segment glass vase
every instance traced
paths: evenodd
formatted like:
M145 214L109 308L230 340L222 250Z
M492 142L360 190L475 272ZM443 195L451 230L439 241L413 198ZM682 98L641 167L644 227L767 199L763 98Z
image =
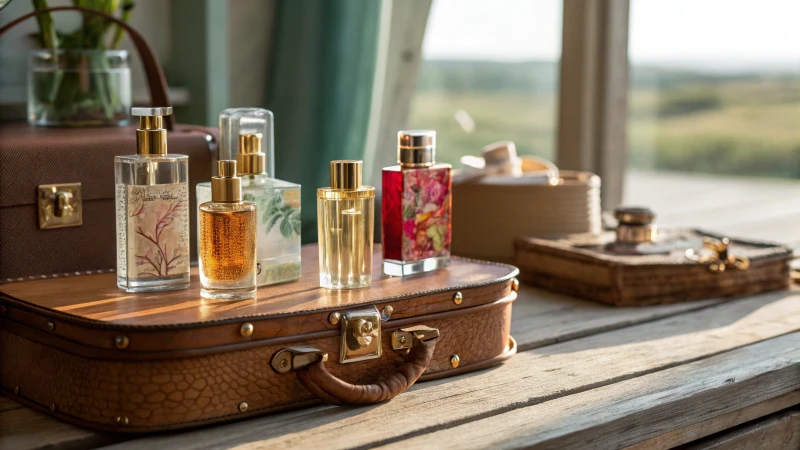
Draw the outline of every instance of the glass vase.
M28 87L28 120L30 124L40 126L69 127L98 126L123 126L128 124L131 105L131 79L127 52L123 50L67 49L58 50L39 50L31 52L29 60Z

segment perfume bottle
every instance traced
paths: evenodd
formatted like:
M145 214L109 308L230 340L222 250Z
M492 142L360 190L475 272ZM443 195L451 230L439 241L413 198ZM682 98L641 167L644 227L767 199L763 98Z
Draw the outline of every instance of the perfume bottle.
M300 197L300 185L276 179L272 176L274 163L273 115L269 110L257 108L231 108L222 112L220 116L220 158L225 159L236 159L238 176L242 178L243 199L257 204L258 262L257 285L261 286L297 280L301 272ZM211 183L199 183L196 189L198 205L211 200Z
M190 281L188 167L188 157L184 155L172 155L167 153L167 131L163 127L163 117L172 113L172 107L152 108L134 107L131 114L140 117L140 127L136 130L137 142L137 155L115 157L117 256L117 285L129 292L151 291L187 288Z
M254 298L256 294L256 273L257 269L256 250L256 207L254 203L242 200L241 178L236 176L236 161L219 160L217 174L211 181L212 199L200 205L199 232L199 269L202 288L201 296L208 299L237 300Z
M371 283L374 201L375 191L373 187L362 185L362 161L331 161L330 166L330 178L331 188L318 188L318 229L319 251L320 283L322 287L334 289L348 289L368 287Z
M402 276L444 268L449 264L451 235L451 189L452 167L448 164L436 164L435 159L435 131L426 130L398 131L397 165L384 168L382 174L382 241L384 274L394 276Z

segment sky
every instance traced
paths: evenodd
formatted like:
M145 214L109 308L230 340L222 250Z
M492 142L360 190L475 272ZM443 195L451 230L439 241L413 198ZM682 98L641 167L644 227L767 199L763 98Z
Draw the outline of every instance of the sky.
M800 0L631 0L629 44L631 62L676 66L751 69L755 68L800 69ZM562 0L434 0L426 30L423 54L426 59L471 59L505 61L521 61L535 59L556 60L560 54Z

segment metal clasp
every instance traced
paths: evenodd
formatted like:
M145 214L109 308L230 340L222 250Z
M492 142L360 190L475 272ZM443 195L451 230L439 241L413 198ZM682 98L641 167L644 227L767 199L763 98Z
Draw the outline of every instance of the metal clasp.
M328 359L328 354L312 346L295 346L281 349L274 356L271 362L272 368L279 373L285 373L291 371L300 369L318 361L326 362Z
M699 252L694 249L687 249L685 253L686 258L699 263L708 265L710 271L720 273L729 268L733 268L741 270L747 270L750 265L749 257L741 256L734 256L729 253L730 240L727 238L718 239L707 237L703 237L703 252Z
M39 229L47 229L78 226L82 225L82 208L81 187L81 183L69 183L67 184L58 184L42 185L38 186L38 201Z
M438 329L432 328L422 325L415 326L401 329L392 333L392 348L395 350L409 349L418 341L426 342L432 339L438 338L440 334Z
M346 311L342 313L340 324L341 336L339 363L348 363L378 358L382 355L381 332L381 315L375 306Z

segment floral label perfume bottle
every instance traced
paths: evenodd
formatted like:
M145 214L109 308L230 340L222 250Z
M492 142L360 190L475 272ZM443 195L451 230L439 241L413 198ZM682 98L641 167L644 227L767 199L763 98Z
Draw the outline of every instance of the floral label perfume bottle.
M189 272L188 197L188 185L179 183L150 186L132 186L118 185L118 197L127 198L127 202L120 202L119 206L127 210L119 212L126 215L127 230L134 230L133 234L128 235L126 246L120 250L121 259L120 274L133 281Z
M171 114L171 108L132 108L132 114L140 117L140 127L137 131L137 155L115 157L117 250L117 283L120 288L132 292L187 288L189 284L189 270L188 157L184 155L171 155L167 153L167 131L163 127L163 116Z
M386 275L401 276L438 269L449 265L451 234L451 186L452 170L449 164L435 164L435 131L400 131L398 135L398 165L384 168L382 179L382 224L383 268Z
M273 178L271 174L273 147L273 114L268 110L256 108L231 108L220 113L220 156L237 160L237 172L241 180L243 200L253 202L257 208L258 264L257 285L261 286L299 280L301 272L301 254L300 185ZM199 183L196 188L198 204L211 201L211 183Z
M320 283L322 287L334 289L350 289L368 287L371 283L372 265L374 202L375 191L373 187L362 185L362 161L332 161L330 166L331 188L318 188L318 228Z

